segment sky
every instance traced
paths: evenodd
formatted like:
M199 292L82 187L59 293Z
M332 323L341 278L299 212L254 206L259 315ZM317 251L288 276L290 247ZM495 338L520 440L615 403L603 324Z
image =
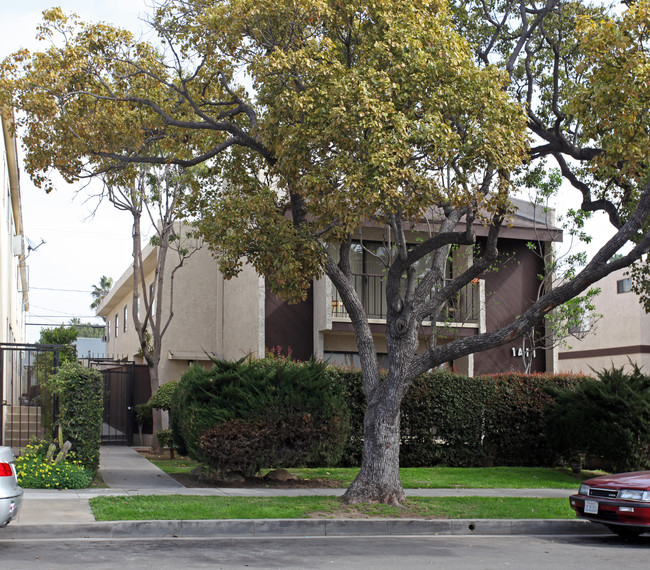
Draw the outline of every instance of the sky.
M27 261L29 276L29 310L27 317L27 342L37 341L43 324L54 326L69 322L72 317L78 317L84 322L103 323L102 319L94 317L90 292L103 274L118 280L131 262L131 222L129 213L116 211L110 204L100 204L78 185L70 185L55 178L55 191L49 194L33 186L23 170L20 179L25 236L35 249L30 252ZM139 34L147 28L140 18L147 13L146 0L20 0L0 0L0 20L5 23L0 39L0 60L20 48L36 49L38 44L35 39L36 29L44 9L59 5L67 12L74 12L85 20L101 20L124 27Z
M27 337L28 343L38 340L42 326L57 326L77 316L84 322L103 323L90 308L92 287L105 275L117 281L131 263L131 220L128 213L116 211L110 204L100 204L78 185L72 186L55 179L55 191L49 194L34 187L25 173L21 171L21 188L25 236L33 248L27 259L30 286ZM35 39L36 30L43 10L58 5L88 21L105 21L128 29L139 35L146 34L148 28L142 20L149 11L145 0L0 0L0 20L5 23L0 39L0 60L21 47L35 49L39 47ZM591 223L592 233L598 236L596 244L602 244L608 233L603 231L607 224L600 218ZM577 200L571 207L579 206Z

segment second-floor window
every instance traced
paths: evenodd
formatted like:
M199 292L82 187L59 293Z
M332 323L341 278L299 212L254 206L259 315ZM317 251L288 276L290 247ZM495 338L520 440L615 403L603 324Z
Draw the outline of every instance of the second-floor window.
M369 318L373 319L385 319L387 311L386 302L386 283L385 278L390 255L389 248L381 242L364 242L363 246L359 243L352 243L350 254L350 266L354 281L354 285L360 297ZM347 313L336 291L333 291L332 308L332 317L347 317ZM432 258L428 256L418 261L414 266L418 280L428 272ZM451 256L447 263L446 272L446 278L452 277L453 267ZM402 286L406 288L406 280L403 280ZM333 254L338 261L338 254Z
M119 326L119 316L120 315L116 314L114 320L114 324L115 338L119 337L118 336Z
M125 306L123 310L123 331L125 332L127 331L128 311L127 306Z
M106 335L106 340L108 341L110 340L111 330L111 324L110 320L107 320Z
M632 287L631 278L624 278L626 279L618 280L617 283L617 294L621 294L626 293L631 291Z

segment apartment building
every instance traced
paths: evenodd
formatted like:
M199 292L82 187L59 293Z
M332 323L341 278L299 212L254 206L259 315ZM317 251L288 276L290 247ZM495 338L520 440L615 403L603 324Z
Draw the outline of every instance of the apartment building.
M193 255L175 275L173 302L174 317L164 337L159 372L161 383L179 378L192 362L210 362L206 354L219 358L236 359L249 354L260 358L268 349L277 349L301 360L314 356L338 363L356 365L358 360L352 325L335 289L327 277L315 281L305 302L289 305L275 297L265 285L264 279L246 264L238 278L225 280L207 248ZM505 262L498 271L490 272L464 289L446 307L436 330L436 342L447 342L459 336L471 335L500 327L522 312L535 298L544 265L540 253L562 239L562 231L553 226L552 213L518 201L519 211L508 220L501 233L500 248ZM386 313L384 279L375 254L386 244L386 237L380 228L366 227L363 231L363 247L360 238L355 246L352 260L355 283L367 311L381 361L386 352L384 333ZM96 311L107 323L107 356L140 362L137 336L131 323L133 275L129 267ZM524 369L519 342L449 363L456 370L470 375ZM466 247L455 250L447 267L450 278L473 261L473 248ZM557 355L551 351L538 351L533 358L532 371L554 370ZM148 245L143 254L147 285L153 282L157 248ZM421 332L421 347L431 341L432 323L424 323ZM419 232L428 231L431 226L424 222L409 233L408 238L416 241ZM477 225L478 247L485 243L488 229ZM163 297L163 312L169 313L169 291ZM173 269L168 263L166 271L170 274ZM537 244L537 248L528 247L531 242Z
M8 111L2 110L0 118L2 130L2 145L0 149L0 343L21 343L25 341L25 314L28 308L28 293L27 272L25 260L25 238L24 240L16 140L11 130L12 117Z
M646 313L637 296L631 289L631 279L626 268L612 273L594 285L602 290L594 301L595 313L601 316L593 323L586 323L582 330L576 332L576 336L568 340L569 347L562 347L559 352L559 370L563 372L582 372L587 374L613 367L630 369L632 363L639 364L647 374L650 369L650 314Z

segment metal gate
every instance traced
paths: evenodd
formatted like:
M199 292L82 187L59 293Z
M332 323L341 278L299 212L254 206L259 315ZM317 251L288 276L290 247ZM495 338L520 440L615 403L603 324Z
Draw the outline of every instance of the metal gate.
M0 343L0 444L18 449L25 446L32 437L42 438L51 436L51 427L56 419L57 412L55 399L46 386L47 381L58 369L60 361L60 345L44 345Z
M102 445L133 445L134 405L134 392L135 366L134 362L116 361L105 359L88 359L88 364L102 373L104 385L104 405L101 441Z

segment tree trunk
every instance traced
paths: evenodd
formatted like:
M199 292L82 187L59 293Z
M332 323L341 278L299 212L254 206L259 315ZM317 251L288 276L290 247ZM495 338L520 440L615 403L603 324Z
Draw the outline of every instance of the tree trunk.
M351 504L365 502L378 502L399 506L405 497L401 482L399 471L400 417L400 402L385 399L376 399L368 406L364 418L364 443L362 465L360 472L343 497L345 502Z

